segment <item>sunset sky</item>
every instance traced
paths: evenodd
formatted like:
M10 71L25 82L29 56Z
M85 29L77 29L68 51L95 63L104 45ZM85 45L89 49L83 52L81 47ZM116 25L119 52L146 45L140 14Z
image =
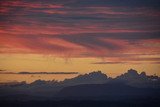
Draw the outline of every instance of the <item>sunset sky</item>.
M160 0L1 0L0 3L0 69L3 70L15 72L24 71L30 71L61 72L59 71L67 72L72 71L82 73L86 73L95 70L101 70L110 76L116 76L131 68L136 69L140 71L144 71L148 74L155 74L160 75L160 9Z

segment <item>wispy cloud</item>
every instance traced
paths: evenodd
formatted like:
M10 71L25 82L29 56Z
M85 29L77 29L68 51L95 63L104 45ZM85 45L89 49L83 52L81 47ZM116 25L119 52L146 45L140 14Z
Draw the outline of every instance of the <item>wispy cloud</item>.
M27 71L15 73L16 72L10 72L6 71L8 72L0 72L0 74L78 74L78 72L27 72Z
M18 1L20 0L1 0L0 5L0 16L1 14L0 22L0 36L0 46L0 53L5 53L46 54L53 54L56 56L68 56L68 54L72 57L106 57L112 54L116 57L120 58L127 54L143 54L147 52L147 54L154 54L159 55L160 51L159 46L154 46L155 43L159 42L160 36L159 37L160 32L159 27L160 27L159 20L160 15L159 0L140 0L142 1L136 0L100 0L68 0L67 2L64 0L59 1L55 0L35 1L27 0L29 1L24 0ZM149 43L153 45L145 45Z

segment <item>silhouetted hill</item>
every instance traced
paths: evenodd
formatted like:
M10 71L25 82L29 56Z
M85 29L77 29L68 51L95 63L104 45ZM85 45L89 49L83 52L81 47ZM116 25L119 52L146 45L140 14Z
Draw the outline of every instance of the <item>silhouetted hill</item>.
M145 87L160 88L160 78L156 76L147 76L145 72L141 72L140 74L135 70L133 69L128 70L126 73L125 73L121 75L116 77L114 80L115 83L115 81L120 82L122 82L131 86L138 87L142 87L140 88Z
M102 84L107 82L111 80L111 78L108 78L106 74L105 74L100 71L94 72L96 71L89 73L88 74L80 75L74 78L70 79L66 79L60 83L64 84L62 85L72 85L87 84Z
M86 74L77 76L77 77L58 82L58 81L53 80L51 81L37 80L29 84L27 84L24 82L17 83L17 81L14 85L14 83L7 83L6 85L4 84L0 86L0 97L2 96L3 98L6 94L7 96L9 95L18 94L23 95L25 94L31 96L41 96L50 98L51 97L58 92L63 88L68 86L72 86L82 84L101 84L105 83L111 79L107 77L106 74L104 74L100 71L97 72L93 72Z
M121 75L116 77L116 79L127 81L134 81L132 82L137 81L147 81L148 80L147 76L145 72L143 72L139 74L138 73L136 70L130 69L131 70L127 70L129 71Z
M146 75L145 72L139 73L135 70L131 69L125 73L115 78L111 78L109 77L105 74L100 71L94 72L96 71L87 74L81 75L78 76L70 79L66 79L63 81L58 82L58 81L53 80L51 81L37 80L29 84L25 83L27 82L23 82L9 83L0 85L0 99L14 99L14 96L16 96L16 99L24 100L33 99L31 98L32 96L34 100L35 99L39 97L42 99L53 99L57 98L57 95L60 99L63 98L71 98L68 96L79 97L85 97L85 99L88 99L88 97L97 97L94 99L99 99L120 98L127 98L129 97L134 98L134 96L139 96L146 97L147 95L158 96L159 93L155 95L152 95L160 89L160 79L159 77L154 75L150 76ZM28 98L22 97L24 96L28 96Z
M129 86L122 83L109 83L105 84L89 84L73 86L67 87L62 89L57 95L57 96L68 99L76 99L74 98L81 99L97 99L117 100L131 98L136 98L143 97L141 98L150 97L155 97L159 95L160 95L159 89L149 88L138 88Z

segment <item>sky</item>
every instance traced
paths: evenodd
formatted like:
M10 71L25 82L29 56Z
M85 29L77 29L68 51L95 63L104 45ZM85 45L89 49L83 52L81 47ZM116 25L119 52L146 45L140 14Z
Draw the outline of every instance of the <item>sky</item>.
M160 13L159 0L1 0L0 3L0 69L3 70L16 72L21 71L44 71L48 72L53 71L59 72L61 71L65 72L72 71L83 73L89 72L95 70L101 70L111 76L115 76L124 72L128 69L133 68L138 70L147 72L147 74L156 74L160 75L159 68L160 70Z

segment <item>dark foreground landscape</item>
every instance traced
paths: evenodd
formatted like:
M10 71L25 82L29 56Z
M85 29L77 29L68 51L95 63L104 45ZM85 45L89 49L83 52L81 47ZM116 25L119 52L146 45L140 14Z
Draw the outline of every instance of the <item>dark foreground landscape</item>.
M160 107L160 103L158 99L157 100L149 99L145 100L147 99L143 100L138 101L140 100L128 101L92 101L94 100L90 101L88 100L80 101L69 100L67 101L68 100L56 101L24 101L26 102L18 101L2 101L0 102L1 106L2 107Z
M115 78L108 77L108 76L100 71L92 72L88 74L80 75L74 78L64 80L59 82L54 80L52 81L48 81L38 80L34 82L29 84L25 82L15 83L8 83L0 85L0 106L3 107L118 107L160 107L160 77L153 75L148 76L145 72L138 73L136 70L130 69L125 73Z

